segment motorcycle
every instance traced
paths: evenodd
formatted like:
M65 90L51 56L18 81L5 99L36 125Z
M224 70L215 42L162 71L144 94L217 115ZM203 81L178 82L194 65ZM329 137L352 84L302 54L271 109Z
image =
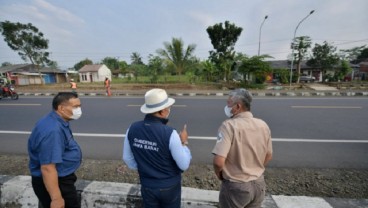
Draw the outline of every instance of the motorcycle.
M0 100L1 98L5 98L9 97L13 100L17 100L19 97L19 95L17 94L13 85L8 84L3 87L0 86L1 90L0 88Z

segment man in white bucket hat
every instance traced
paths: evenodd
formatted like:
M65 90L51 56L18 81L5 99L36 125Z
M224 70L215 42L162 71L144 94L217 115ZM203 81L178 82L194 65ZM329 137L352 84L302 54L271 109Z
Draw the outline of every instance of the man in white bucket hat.
M152 89L145 93L145 104L141 106L140 111L146 115L143 121L139 121L132 124L127 131L123 151L123 159L130 169L137 169L139 174L141 185L141 193L143 200L144 207L155 208L179 208L181 203L181 173L190 167L191 154L188 146L188 136L185 125L180 134L173 128L166 125L167 124L171 106L175 103L175 99L169 98L165 90L161 89Z

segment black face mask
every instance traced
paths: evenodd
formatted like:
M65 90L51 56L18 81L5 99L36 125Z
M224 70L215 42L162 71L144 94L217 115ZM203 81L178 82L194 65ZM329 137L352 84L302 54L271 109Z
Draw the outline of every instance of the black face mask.
M164 118L161 119L162 123L166 125L169 121L169 119L165 118L167 119L162 119Z
M163 124L166 125L168 123L169 119L165 118L160 118L152 115L152 114L148 114L145 116L145 120L149 120L153 121L154 120L159 121Z

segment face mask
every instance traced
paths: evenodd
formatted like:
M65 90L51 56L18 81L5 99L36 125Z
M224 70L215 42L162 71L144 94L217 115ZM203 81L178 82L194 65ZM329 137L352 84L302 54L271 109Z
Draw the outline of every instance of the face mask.
M225 115L230 118L234 115L231 113L232 108L227 106L227 104L224 109Z
M71 117L70 118L70 119L75 120L79 119L81 117L82 113L81 108L79 107L75 108L73 108L72 113L73 113Z
M166 118L167 119L168 119L171 112L171 109L168 109L169 112Z

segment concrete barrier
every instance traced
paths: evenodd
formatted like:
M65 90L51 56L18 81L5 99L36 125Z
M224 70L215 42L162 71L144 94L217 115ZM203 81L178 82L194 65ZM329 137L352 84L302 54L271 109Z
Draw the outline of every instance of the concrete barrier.
M12 178L4 183L1 183L1 192L0 190L1 196L1 201L0 206L3 207L22 207L37 208L38 206L38 200L33 191L31 182L31 178L28 176L17 176L13 178Z
M78 180L76 184L77 190L79 194L80 202L82 208L105 208L128 207L143 207L140 192L140 185L123 183L108 182L92 181ZM15 177L1 175L0 178L0 207L17 207L38 208L38 200L33 191L30 176L13 176ZM181 207L196 208L196 207L207 208L211 208L218 207L218 191L203 190L184 187L182 189L182 202Z
M82 208L117 208L134 207L138 208L143 207L140 192L140 186L136 184L119 183L94 181L78 180L76 184L79 196L80 202ZM12 176L0 175L0 208L38 208L38 200L33 191L30 176ZM352 199L330 198L299 196L294 196L272 195L267 194L261 206L267 208L305 207L333 208L346 207L368 207L368 199ZM213 208L218 207L218 201L219 191L214 191L183 187L181 205L182 208Z

